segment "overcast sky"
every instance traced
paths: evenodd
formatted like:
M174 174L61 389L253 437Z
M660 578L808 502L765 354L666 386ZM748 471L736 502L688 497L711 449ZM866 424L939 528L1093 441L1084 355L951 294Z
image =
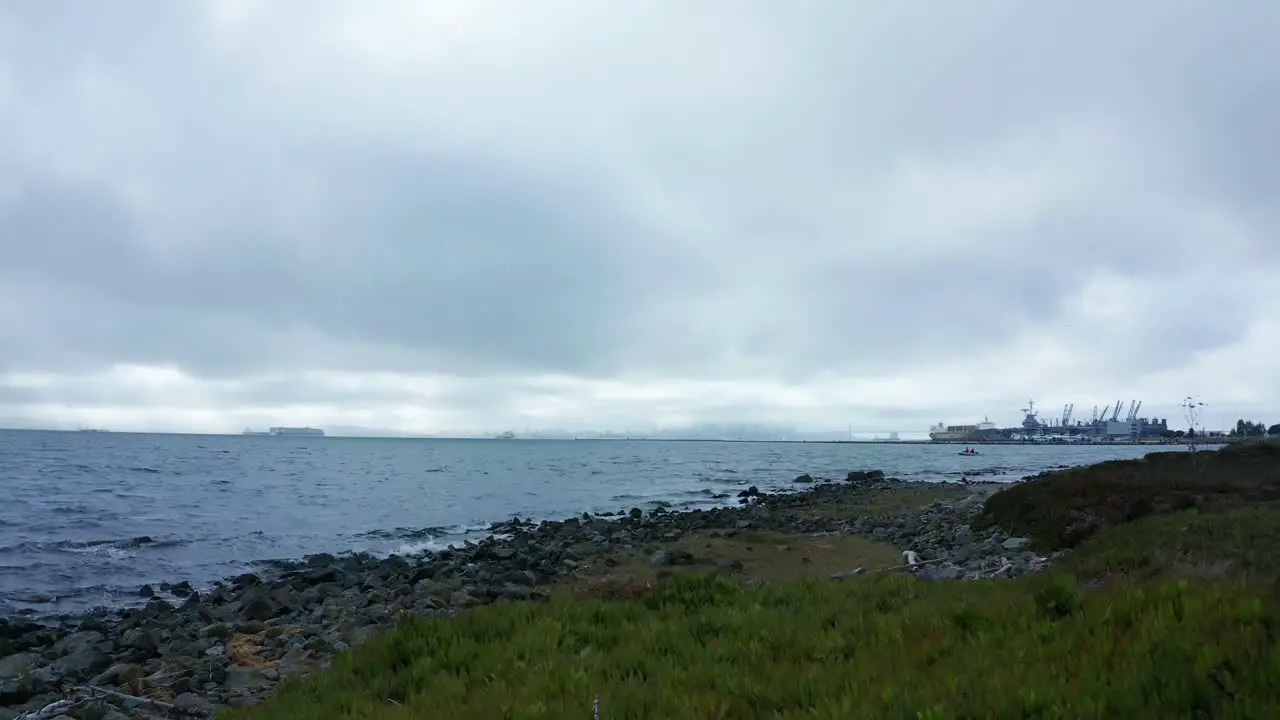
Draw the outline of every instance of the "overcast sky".
M739 419L818 428L923 431L929 422L1017 421L1028 397L1055 413L1074 401L1077 417L1121 397L1170 416L1188 394L1207 402L1206 416L1280 421L1280 201L1280 2L997 0L898 2L735 0L428 0L409 2L123 0L111 3L0 0L0 425L227 431L274 424L359 425L419 432L538 427L600 428Z

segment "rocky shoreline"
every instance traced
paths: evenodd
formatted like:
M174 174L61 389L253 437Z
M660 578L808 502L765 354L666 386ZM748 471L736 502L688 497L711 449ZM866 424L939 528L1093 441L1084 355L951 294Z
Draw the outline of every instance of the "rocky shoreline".
M1009 537L997 529L976 533L969 524L998 485L971 483L911 483L887 478L878 471L855 471L842 481L796 477L797 492L765 494L752 487L739 493L739 507L674 512L662 509L534 523L517 519L493 525L491 536L438 552L389 557L316 555L293 562L275 563L269 573L239 575L200 593L185 584L141 589L150 599L143 608L95 612L63 618L55 627L18 618L0 619L0 719L50 720L212 716L219 706L253 706L270 694L281 679L321 668L337 653L391 627L405 614L445 618L474 605L547 599L550 589L612 562L612 551L641 552L661 573L678 566L706 567L695 553L673 547L695 532L730 539L741 533L767 532L799 537L855 535L899 549L903 559L899 567L851 567L828 576L838 579L881 570L914 572L936 580L1022 575L1052 561L1027 551L1028 539ZM910 499L935 498L910 507Z

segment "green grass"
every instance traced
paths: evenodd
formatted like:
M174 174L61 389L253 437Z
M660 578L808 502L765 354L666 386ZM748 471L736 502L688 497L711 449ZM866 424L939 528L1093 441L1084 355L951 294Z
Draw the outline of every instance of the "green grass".
M1125 585L1098 591L1082 590L1069 575L1042 576L1014 583L933 583L892 575L851 583L812 580L751 590L718 575L685 575L664 584L648 598L624 602L569 601L484 607L447 621L415 619L339 657L327 673L283 683L277 696L259 708L227 714L228 718L454 718L591 718L592 700L598 693L602 718L998 718L1178 717L1251 718L1280 716L1280 614L1270 595L1235 584L1190 584L1176 580L1145 587Z
M1280 509L1273 507L1238 507L1206 512L1193 509L1172 514L1153 516L1115 527L1082 543L1063 563L1062 568L1074 572L1079 578L1120 577L1134 581L1174 577L1204 581L1227 581L1258 585L1273 585L1280 577Z

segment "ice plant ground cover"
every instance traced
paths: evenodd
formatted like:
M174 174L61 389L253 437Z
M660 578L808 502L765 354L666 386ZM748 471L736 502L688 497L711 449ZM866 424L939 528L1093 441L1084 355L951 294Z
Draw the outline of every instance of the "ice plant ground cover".
M1217 451L1153 453L1140 460L1121 460L1045 473L1028 482L1022 482L992 496L986 503L979 526L992 523L1012 533L1032 537L1042 550L1072 547L1106 528L1146 517L1194 508L1209 511L1243 506L1260 507L1280 502L1280 441L1232 444Z
M842 581L811 579L752 588L721 574L681 574L617 601L559 592L543 603L507 603L469 610L449 620L406 618L399 627L343 654L324 672L282 683L277 695L262 706L228 713L229 718L591 718L597 696L601 718L893 718L1280 717L1280 572L1280 509L1272 505L1280 456L1273 445L1222 452L1156 456L1147 465L1122 463L1045 475L992 497L985 509L1001 523L1023 524L1044 547L1072 545L1057 569L1010 581L940 582L889 573Z

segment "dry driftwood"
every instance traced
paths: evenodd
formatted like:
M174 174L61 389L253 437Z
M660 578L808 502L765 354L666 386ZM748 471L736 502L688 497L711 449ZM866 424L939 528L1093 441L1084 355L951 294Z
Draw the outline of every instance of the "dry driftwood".
M16 717L15 720L48 720L62 714L76 705L76 701L69 699L64 699L49 704L38 710L30 711Z

